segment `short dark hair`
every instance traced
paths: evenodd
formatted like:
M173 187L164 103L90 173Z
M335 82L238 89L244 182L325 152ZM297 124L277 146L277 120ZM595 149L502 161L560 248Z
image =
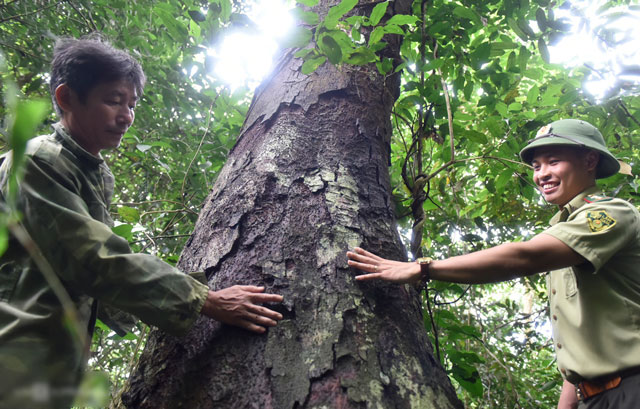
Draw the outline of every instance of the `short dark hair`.
M115 48L103 37L99 34L93 34L79 39L71 38L60 38L56 41L51 68L50 90L54 106L58 114L62 116L62 111L58 105L55 96L55 90L60 84L65 84L77 93L80 101L84 103L89 93L95 86L107 82L126 79L136 88L138 95L142 94L146 78L141 66L136 59L126 52Z

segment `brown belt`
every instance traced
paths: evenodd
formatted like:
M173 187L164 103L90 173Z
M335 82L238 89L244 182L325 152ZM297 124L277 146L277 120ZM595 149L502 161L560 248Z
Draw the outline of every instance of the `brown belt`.
M624 378L638 374L640 374L640 366L624 369L623 371L617 373L597 378L593 380L586 380L575 384L577 396L579 400L585 400L608 390L618 387L621 382Z

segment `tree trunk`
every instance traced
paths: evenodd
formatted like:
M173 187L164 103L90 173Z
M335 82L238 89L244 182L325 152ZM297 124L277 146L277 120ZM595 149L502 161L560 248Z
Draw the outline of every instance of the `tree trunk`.
M457 408L462 407L443 369L434 358L423 323L418 293L411 287L376 283L363 284L353 280L356 272L347 267L345 251L359 245L392 259L406 259L406 251L399 239L390 196L389 166L391 129L390 112L399 91L399 75L382 77L374 65L335 67L326 63L310 76L300 74L301 60L285 55L272 77L257 90L240 137L201 212L195 231L185 248L178 266L182 271L205 271L211 288L217 289L237 284L266 285L267 291L282 294L285 300L279 310L286 318L264 335L255 335L202 317L186 337L176 338L155 330L122 397L122 405L129 408ZM395 1L396 12L407 12L411 1ZM398 42L389 45L386 54L398 56Z

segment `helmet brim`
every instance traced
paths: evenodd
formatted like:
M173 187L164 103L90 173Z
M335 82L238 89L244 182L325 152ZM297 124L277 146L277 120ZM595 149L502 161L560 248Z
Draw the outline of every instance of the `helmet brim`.
M536 147L537 148L545 146L564 145L564 146L583 147L596 151L600 153L600 158L596 172L596 179L605 178L616 174L620 169L620 163L607 149L603 149L600 145L594 142L586 141L583 143L577 143L562 137L549 136L543 135L543 137L539 137L530 142L527 146L520 151L520 157L526 164L531 164Z

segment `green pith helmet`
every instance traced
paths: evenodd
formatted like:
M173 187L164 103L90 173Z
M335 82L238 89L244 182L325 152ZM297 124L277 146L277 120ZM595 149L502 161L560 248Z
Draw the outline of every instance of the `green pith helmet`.
M521 159L526 163L531 164L535 148L545 146L556 145L579 146L594 150L600 153L600 158L596 172L596 178L604 178L615 174L620 170L620 165L618 161L609 151L606 146L603 136L597 128L590 124L584 121L575 119L562 119L541 128L534 139L530 140L525 147L520 152Z

